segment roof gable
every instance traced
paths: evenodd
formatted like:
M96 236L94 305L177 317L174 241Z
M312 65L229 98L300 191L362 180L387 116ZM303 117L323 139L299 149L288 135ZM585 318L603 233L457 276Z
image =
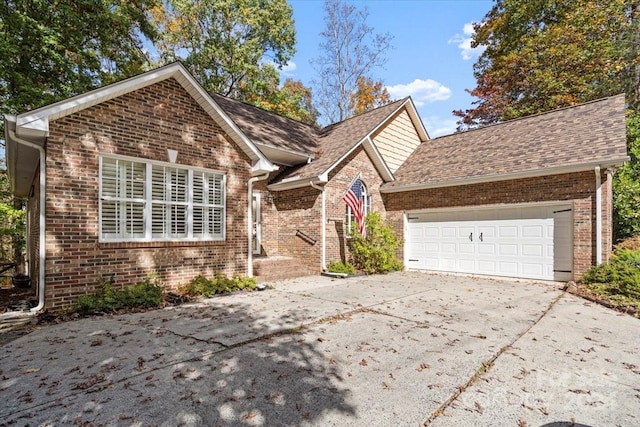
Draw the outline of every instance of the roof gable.
M33 140L46 137L49 129L49 122L136 90L173 77L223 129L253 162L254 173L270 172L277 169L236 125L212 98L196 81L180 62L171 64L77 96L21 114L15 117L15 132L17 136Z
M373 136L391 121L401 111L407 111L421 139L427 141L428 135L410 98L405 98L321 129L317 135L319 154L317 158L306 165L288 170L278 176L278 182L271 183L269 188L275 190L301 187L307 185L311 182L327 182L329 173L357 149L362 146L385 181L394 181L394 176L373 140Z
M598 166L604 167L621 164L628 159L626 148L625 95L617 95L599 100L481 128L437 138L420 145L396 173L396 181L384 184L382 190L388 192L476 183L585 170Z

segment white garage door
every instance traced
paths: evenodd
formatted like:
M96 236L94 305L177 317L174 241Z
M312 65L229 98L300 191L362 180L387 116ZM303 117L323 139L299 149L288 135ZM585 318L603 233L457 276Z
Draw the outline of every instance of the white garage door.
M573 264L573 214L570 206L541 206L537 207L504 208L413 213L407 214L407 228L405 234L405 261L407 268L549 280L571 280Z

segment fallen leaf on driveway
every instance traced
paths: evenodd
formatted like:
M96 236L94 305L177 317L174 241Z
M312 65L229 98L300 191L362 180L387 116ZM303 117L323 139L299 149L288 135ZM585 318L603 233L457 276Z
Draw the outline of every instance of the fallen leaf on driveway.
M581 389L569 389L570 392L578 394L590 394L590 391Z

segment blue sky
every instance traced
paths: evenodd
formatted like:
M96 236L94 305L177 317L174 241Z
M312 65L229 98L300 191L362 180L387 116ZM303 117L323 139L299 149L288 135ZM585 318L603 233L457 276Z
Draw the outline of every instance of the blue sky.
M384 69L375 69L372 76L386 85L393 99L411 95L425 126L431 138L455 132L457 118L451 114L451 110L469 108L473 99L464 90L476 87L472 67L480 52L468 48L472 30L471 23L480 21L492 6L493 1L471 0L464 1L410 0L356 0L351 2L356 8L368 8L369 15L366 23L378 33L390 33L393 37L391 50L387 54L388 61ZM297 52L283 72L284 76L300 80L307 86L311 86L311 81L318 78L309 61L318 56L320 33L325 28L324 15L324 0L288 0L293 8L297 38Z

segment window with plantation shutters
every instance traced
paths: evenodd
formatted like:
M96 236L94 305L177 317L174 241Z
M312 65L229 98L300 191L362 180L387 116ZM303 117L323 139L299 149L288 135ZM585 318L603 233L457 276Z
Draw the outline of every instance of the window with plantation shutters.
M102 193L101 197L102 237L106 239L139 239L145 237L144 211L146 202L145 187L145 165L140 163L117 159L103 159L102 166Z
M225 178L224 174L172 165L109 157L101 158L100 215L101 241L169 241L192 240L222 240L225 236Z

